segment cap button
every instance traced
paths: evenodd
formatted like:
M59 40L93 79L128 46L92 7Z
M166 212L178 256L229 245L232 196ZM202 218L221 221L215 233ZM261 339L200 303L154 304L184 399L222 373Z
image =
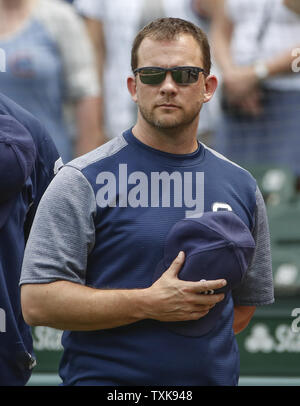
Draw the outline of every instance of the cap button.
M234 249L236 246L237 245L233 242L229 242L228 245L228 247Z

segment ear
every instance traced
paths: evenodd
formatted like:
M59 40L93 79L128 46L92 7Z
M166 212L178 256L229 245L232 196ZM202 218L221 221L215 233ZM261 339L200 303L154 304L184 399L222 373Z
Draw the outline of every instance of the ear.
M209 102L213 96L216 90L218 85L218 81L215 75L210 75L205 78L205 82L204 101L203 99L204 103L205 103Z
M127 87L132 99L136 104L137 102L137 93L136 84L136 80L135 76L131 76L127 78Z

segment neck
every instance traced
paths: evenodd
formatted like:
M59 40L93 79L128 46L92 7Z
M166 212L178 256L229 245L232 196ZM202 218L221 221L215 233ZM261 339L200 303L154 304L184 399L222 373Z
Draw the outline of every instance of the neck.
M5 37L13 34L19 30L28 19L35 5L38 0L0 0L0 36Z
M197 138L198 120L185 127L180 127L167 129L154 127L138 117L137 122L132 131L135 137L146 145L158 150L174 154L187 154L195 152L197 150L198 146Z

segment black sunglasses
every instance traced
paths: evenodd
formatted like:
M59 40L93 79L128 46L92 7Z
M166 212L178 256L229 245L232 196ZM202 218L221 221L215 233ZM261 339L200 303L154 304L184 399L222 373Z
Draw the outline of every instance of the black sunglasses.
M200 72L205 73L204 69L198 67L186 66L178 66L173 68L151 67L145 67L139 68L134 70L134 75L139 74L141 82L145 84L152 85L157 85L161 83L165 80L167 72L171 72L173 80L178 84L186 85L198 82L199 74Z

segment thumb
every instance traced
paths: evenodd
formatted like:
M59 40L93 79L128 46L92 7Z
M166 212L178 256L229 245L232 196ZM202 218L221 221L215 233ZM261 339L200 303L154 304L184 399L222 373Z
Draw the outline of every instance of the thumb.
M185 254L182 250L174 260L166 272L167 272L174 277L178 275L184 263L185 259Z

